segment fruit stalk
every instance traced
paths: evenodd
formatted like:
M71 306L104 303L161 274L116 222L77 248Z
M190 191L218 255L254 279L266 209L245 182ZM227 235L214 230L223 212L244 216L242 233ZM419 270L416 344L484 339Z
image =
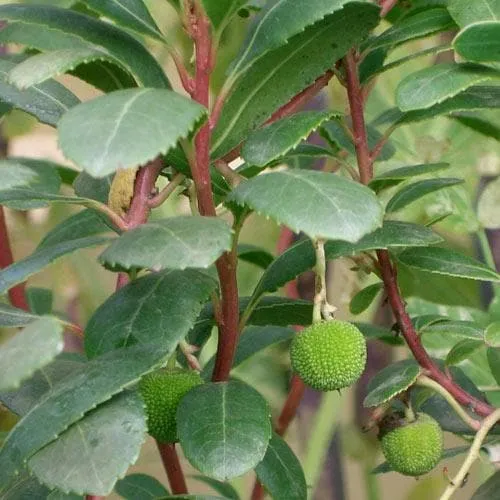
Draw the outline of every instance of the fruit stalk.
M400 293L396 278L395 269L392 265L388 250L379 250L377 254L386 293L392 310L407 344L416 360L430 378L434 380L446 389L461 405L470 407L481 416L489 416L494 410L490 405L479 400L466 392L450 378L440 370L425 350L406 310L405 305ZM371 181L373 174L372 168L375 157L371 157L368 143L364 117L364 104L361 86L359 81L357 63L354 52L350 51L344 61L346 75L347 89L352 120L354 143L358 160L361 182L366 185Z

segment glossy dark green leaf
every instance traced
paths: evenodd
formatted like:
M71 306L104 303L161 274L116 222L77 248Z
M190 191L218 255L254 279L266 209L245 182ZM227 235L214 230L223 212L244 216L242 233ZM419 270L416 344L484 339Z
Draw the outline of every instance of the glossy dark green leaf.
M490 369L497 383L500 384L500 349L498 348L489 347L487 350L487 358Z
M364 400L363 405L366 407L372 407L377 406L391 399L407 389L414 384L420 372L420 368L414 360L405 360L393 364L387 367L378 373L370 380L367 390L368 393Z
M130 474L117 482L114 489L120 496L126 500L153 500L164 497L169 495L169 491L155 478L146 474L134 473L135 474Z
M255 354L272 345L292 339L295 334L293 329L284 327L269 325L264 326L249 326L243 332L238 343L232 367L235 368ZM207 379L211 376L215 363L215 357L212 357L203 368L202 375Z
M356 294L351 300L349 307L351 313L356 315L360 314L366 310L373 302L379 293L383 288L383 283L379 282L368 286L363 289Z
M116 482L138 458L140 450L146 438L147 427L143 401L137 392L124 392L93 410L58 436L58 438L33 455L28 462L28 466L39 480L50 487L81 494L100 495L108 495Z
M216 286L215 280L203 273L195 270L177 271L168 270L145 276L133 281L115 293L95 311L85 330L85 351L90 358L121 347L138 343L155 346L176 345L187 335L207 298Z
M463 183L463 179L449 178L435 178L418 181L403 187L390 199L386 207L386 212L388 213L397 211L402 209L408 205L433 192Z
M285 441L274 432L263 460L259 463L255 469L256 475L260 482L271 496L275 500L307 500L307 484L301 464L294 453Z
M230 483L226 482L222 482L209 477L198 475L193 476L193 478L211 487L215 491L223 496L224 499L240 500L240 496L234 487Z
M335 17L341 17L342 11L351 0L310 0L306 3L300 0L282 0L267 3L260 13L256 21L248 33L247 38L239 55L233 65L230 78L234 78L243 73L253 62L264 54L285 44L295 35L302 33L307 27L319 23L326 17L335 13ZM361 12L363 7L357 4L356 8Z
M0 59L0 100L10 105L15 108L20 109L34 116L40 121L49 125L55 126L63 114L81 101L71 92L58 82L51 80L23 91L18 89L7 81L8 73L17 65L13 62L5 59Z
M246 4L249 0L202 0L203 7L215 29L215 30L220 32L227 24L233 16L237 13L240 8Z
M170 87L167 77L158 63L146 48L135 38L119 28L109 23L85 15L72 10L44 5L33 5L14 4L0 6L0 18L15 24L10 24L7 31L3 30L0 34L0 41L21 43L42 51L53 50L72 49L76 47L93 47L107 52L133 75L139 83L145 86L164 88ZM36 29L30 30L23 29L25 23Z
M21 469L22 465L38 451L51 442L72 424L81 419L82 415L138 381L141 376L163 365L176 347L176 343L166 343L160 349L141 346L119 349L84 364L70 375L54 385L50 393L40 402L20 421L9 435L0 452L0 492L7 487Z
M499 0L483 0L472 2L465 0L448 0L448 10L455 21L462 28L470 24L481 21L496 20L500 20L500 4Z
M57 171L58 165L49 161L31 159L29 158L18 158L12 157L8 159L0 160L0 175L2 179L0 190L5 190L19 188L24 188L31 189L38 192L43 192L57 194L60 188L61 180ZM47 206L47 203L40 201L23 201L17 202L6 203L7 206L19 210L27 210Z
M103 60L96 60L78 66L68 73L78 78L100 90L107 93L117 90L136 87L137 84L132 75L120 66Z
M22 381L30 377L34 372L50 363L62 350L64 345L62 336L63 330L62 325L55 318L43 317L32 322L21 331L0 345L0 391L5 391L17 388Z
M166 89L153 89L130 89L118 91L83 103L66 113L58 125L59 135L59 145L66 156L95 177L103 177L121 168L129 168L145 164L160 154L164 154L181 139L185 137L196 128L205 115L206 110L195 102ZM143 119L144 114L148 115L148 121Z
M383 227L361 239L357 244L336 241L326 242L325 251L328 259L335 259L341 256L352 255L365 251L388 248L414 246L425 246L441 242L441 237L428 228L414 224L395 221L385 221ZM280 255L271 263L255 288L254 296L258 297L267 292L273 292L302 273L312 268L315 264L315 256L313 246L310 240L306 239L295 244Z
M485 346L484 342L481 340L464 339L458 343L451 349L446 357L445 361L447 365L455 365L467 359L471 356L478 350Z
M228 199L242 205L247 205L259 213L271 217L281 224L285 224L296 232L302 231L312 238L337 239L352 242L356 242L382 225L383 212L381 206L372 191L367 188L335 174L311 171L287 170L289 171L273 172L245 181L232 191ZM365 209L362 215L359 210L359 199L363 199ZM278 198L280 203L275 203Z
M355 147L352 139L347 132L344 126L341 125L339 121L331 120L322 126L321 131L322 136L329 142L336 147L347 151L353 155L356 155ZM367 137L370 150L373 150L382 138L382 134L375 128L369 125L367 127ZM387 161L395 154L396 150L390 141L386 141L377 159L380 161Z
M498 492L500 487L500 470L492 474L477 490L476 490L470 500L492 500Z
M422 324L422 317L419 322L415 326L422 335L430 335L446 337L454 336L461 339L478 340L483 340L485 329L473 322L468 321L448 320L436 320L436 322L427 322L426 324Z
M500 21L485 21L470 25L461 31L455 38L453 42L453 46L456 52L465 59L470 61L482 63L483 62L500 62Z
M0 327L20 327L25 326L40 318L39 316L23 310L4 303L0 303Z
M157 271L164 269L207 268L212 264L226 251L230 250L232 245L232 232L230 227L225 221L211 217L189 216L179 216L148 223L125 233L111 244L99 257L99 261L108 268L114 269L148 268Z
M147 8L143 0L83 0L86 5L103 16L114 21L120 26L134 31L138 33L152 37L159 40L163 40L163 36Z
M279 108L284 105L332 67L333 63L344 55L351 46L359 42L378 22L378 10L376 6L364 3L360 5L348 5L333 16L329 16L289 40L287 44L274 50L258 60L235 84L231 93L226 100L213 137L212 156L215 160L225 155L242 142L247 136L249 132L264 123ZM331 11L337 1L319 0ZM304 19L298 18L293 23L304 24ZM303 4L302 0L294 0L295 3ZM287 21L292 19L290 13L287 17ZM278 2L285 5L290 2ZM305 9L312 11L309 6ZM280 30L276 30L279 37Z
M403 111L409 111L429 108L459 94L468 88L481 83L500 79L500 71L484 66L469 64L444 63L425 68L410 75L400 82L396 94L398 107Z
M480 133L486 137L490 137L500 142L500 127L494 122L480 116L478 112L458 112L453 114L449 117L462 125L469 128L474 131Z
M332 113L328 112L310 111L304 111L282 119L255 131L251 133L242 150L242 156L245 161L252 165L263 167L281 157L297 146L305 139L325 121L331 118Z
M227 480L241 475L255 467L264 458L271 436L270 410L266 402L258 392L239 381L204 384L193 389L182 399L177 411L177 424L180 443L186 457L194 467L204 474L219 480Z
M399 184L408 178L412 178L421 175L426 175L435 173L448 168L451 166L447 163L431 163L427 164L422 164L396 168L375 177L369 184L370 188L376 192L380 192L383 189Z
M266 269L271 263L274 259L274 257L271 253L266 250L254 245L248 244L239 244L237 248L238 258L241 260L254 264L263 269Z
M500 281L500 275L495 271L484 264L472 258L457 252L443 248L437 247L428 247L426 248L414 248L408 249L399 254L397 258L407 266L434 273L477 280L490 281Z
M53 294L52 290L44 288L36 287L29 287L25 289L25 293L28 304L29 310L35 314L42 315L51 314L53 310Z
M455 24L446 9L440 8L431 8L410 16L406 16L374 39L369 44L370 49L389 46L395 46L409 41L428 36L453 28Z
M394 331L388 328L375 325L371 323L354 322L354 323L367 339L374 339L379 340L389 345L404 345L404 340Z
M69 375L77 369L81 368L82 364L86 361L84 356L66 353L61 353L54 361L38 371L31 377L22 383L20 388L14 391L4 392L0 394L0 400L4 406L17 415L22 416L26 415L38 402L43 396L47 394L56 383Z
M81 197L90 198L105 204L108 203L109 190L114 176L113 174L103 178L95 178L84 172L80 172L78 176L73 183L73 187L77 196Z

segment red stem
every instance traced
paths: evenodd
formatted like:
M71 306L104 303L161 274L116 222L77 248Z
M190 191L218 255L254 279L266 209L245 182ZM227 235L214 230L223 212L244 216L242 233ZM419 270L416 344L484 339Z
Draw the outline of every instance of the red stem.
M173 494L177 495L180 494L187 494L188 492L187 486L183 472L176 449L175 444L173 443L161 443L157 442L157 444L168 479Z
M390 260L389 251L380 249L377 254L385 290L387 294L391 308L407 344L416 360L429 376L445 388L461 404L468 407L480 415L486 416L492 413L494 409L489 405L467 393L449 377L441 371L425 350L407 312L397 283L396 270ZM375 158L371 159L364 120L364 106L361 87L358 79L357 66L353 50L345 57L345 62L349 100L353 127L353 133L358 162L358 166L363 184L368 184L373 176L372 162Z
M14 261L12 252L5 217L4 207L0 205L0 269L10 266ZM9 289L8 293L11 304L16 307L24 310L29 311L29 307L27 301L25 291L25 284L23 283L15 286Z
M305 386L301 379L296 375L292 375L291 383L287 399L283 407L275 428L277 435L283 436L294 418L303 396L305 390Z
M381 8L380 15L381 17L385 17L390 11L397 4L398 0L379 0L379 4Z

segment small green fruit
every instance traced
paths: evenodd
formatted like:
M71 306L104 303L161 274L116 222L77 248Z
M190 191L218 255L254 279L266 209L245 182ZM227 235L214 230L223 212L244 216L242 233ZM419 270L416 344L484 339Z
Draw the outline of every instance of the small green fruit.
M418 476L428 473L438 464L442 456L443 448L443 434L438 422L431 417L423 413L418 413L414 421L410 422L403 418L395 419L394 415L382 420L379 438L381 439L382 451L387 461L395 471L408 476Z
M306 384L317 390L324 391L338 390L349 386L359 379L365 368L367 353L366 342L364 337L357 327L348 322L335 320L313 324L306 328L293 339L290 354L293 369Z
M180 369L173 370L160 370L147 375L142 379L139 385L141 395L145 403L148 422L148 430L149 434L160 442L165 443L172 443L177 441L176 411L179 404L184 395L192 388L202 384L203 380L197 372Z

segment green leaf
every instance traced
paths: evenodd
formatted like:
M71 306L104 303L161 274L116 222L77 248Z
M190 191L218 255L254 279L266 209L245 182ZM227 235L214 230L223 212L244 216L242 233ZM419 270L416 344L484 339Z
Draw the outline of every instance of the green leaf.
M21 43L43 51L70 49L77 47L92 47L101 49L107 52L136 78L137 82L145 86L164 88L169 88L170 84L160 65L143 45L135 38L119 28L107 22L101 21L72 10L44 5L33 5L14 4L0 6L0 18L15 24L10 24L7 31L3 30L0 34L0 41ZM34 29L30 30L24 30L25 24Z
M347 151L352 155L356 155L356 150L352 138L347 133L345 128L339 121L332 120L322 126L321 133L326 140L334 146ZM369 150L373 150L382 138L382 134L372 126L368 125L367 128L367 135ZM390 141L387 141L384 145L377 159L379 161L387 161L395 154L396 150Z
M446 365L455 365L467 359L479 349L484 347L484 342L480 340L464 339L456 344L449 352L447 356L445 361Z
M475 62L500 62L500 21L483 21L485 22L476 23L468 26L460 32L453 41L453 46L456 52L465 59Z
M120 66L105 60L96 60L78 66L69 73L100 90L107 93L117 90L136 87L137 85L132 75Z
M480 117L474 116L470 116L478 113L457 112L453 114L450 118L454 119L462 125L467 127L474 131L482 134L487 137L490 137L500 142L500 127L494 123Z
M19 188L24 188L31 189L38 192L43 192L57 194L60 188L61 180L56 169L57 165L48 161L25 158L18 158L12 157L8 159L0 160L0 175L2 179L0 190L5 190ZM16 202L6 203L6 206L19 210L26 210L48 206L47 203L36 201Z
M230 250L232 245L232 232L230 227L225 221L211 217L187 216L180 216L148 223L125 233L111 244L99 257L99 261L108 268L114 269L148 268L156 271L164 269L207 268L212 264L226 251Z
M0 451L0 491L6 488L25 462L41 449L52 441L72 424L81 419L82 415L138 381L141 376L163 365L175 349L176 343L165 343L160 350L157 345L153 349L141 346L119 349L84 364L70 375L54 385L50 393L23 418L9 435Z
M85 236L77 233L73 233L72 237L76 239L70 239L52 245L46 244L37 248L33 254L5 268L0 271L0 293L3 293L17 284L23 282L32 275L37 273L52 262L61 257L80 249L92 247L105 244L110 240L110 236L95 235L97 236Z
M55 126L63 114L81 101L71 92L58 82L51 80L39 85L36 85L26 90L21 91L7 81L8 73L17 65L13 62L5 59L0 59L0 100L14 107L22 110L34 116L40 121L49 125Z
M285 224L296 232L302 231L312 238L335 239L356 242L370 232L381 226L383 214L381 206L372 191L363 186L334 174L314 171L288 170L290 171L272 172L243 182L233 190L228 199L242 205L246 204L258 212L271 217L281 224ZM363 199L364 211L359 213L359 199Z
M34 372L50 363L63 349L62 325L55 318L45 317L32 322L21 331L17 333L7 341L0 344L0 391L5 391L17 388L22 381L30 377Z
M459 111L471 111L475 110L500 108L500 91L498 87L492 86L476 86L468 89L454 97L446 100L427 109L412 111L405 113L396 108L391 109L379 117L375 122L382 123L391 123L392 128L434 118L440 115L445 115Z
M104 204L108 204L109 191L114 175L112 174L104 178L97 179L84 172L80 172L73 184L73 187L77 196L93 199Z
M266 402L258 392L240 381L204 384L193 389L182 399L177 411L177 422L179 438L184 454L191 464L205 475L224 481L241 475L255 467L264 457L271 435L270 411Z
M114 21L120 26L134 31L140 34L152 37L163 42L164 39L162 34L148 10L143 0L83 0L86 5L103 16Z
M479 21L496 20L500 20L500 0L478 0L471 2L468 0L448 0L448 10L458 25L463 28L465 26Z
M444 63L425 68L410 75L403 79L398 86L396 96L398 107L403 111L409 111L429 108L459 94L470 87L485 82L500 78L500 71L484 66L468 63L464 64Z
M95 177L103 177L121 168L128 168L145 164L160 154L164 154L176 144L178 140L185 137L197 127L206 114L206 110L197 103L171 91L163 89L129 89L114 92L83 103L66 113L58 125L60 147L65 155ZM148 120L143 119L144 114L148 116Z
M232 91L226 100L219 120L214 132L211 156L215 159L222 157L242 142L247 136L249 132L262 124L279 108L284 105L332 67L335 61L344 56L348 49L360 41L378 22L378 10L376 6L364 3L360 5L348 5L334 16L329 16L293 38L284 46L274 50L254 64L235 84ZM328 0L320 0L330 9L335 8L335 4ZM300 0L294 0L296 4L306 5ZM292 19L291 12L285 19ZM298 23L304 23L301 19L297 18ZM280 1L280 5L290 3ZM306 9L312 11L308 4Z
M271 263L274 259L274 256L268 251L254 245L248 244L239 244L237 248L238 259L254 264L262 269L266 269Z
M27 470L22 472L22 473L15 477L8 488L2 492L2 500L12 500L35 499L48 499L50 491L47 487L40 484L35 477L31 476Z
M209 486L218 493L222 495L224 499L240 500L240 496L234 487L230 483L218 481L212 478L204 476L198 475L193 476L193 478Z
M85 360L82 356L69 355L68 353L62 353L54 361L38 371L31 377L22 383L20 388L14 391L0 393L0 400L4 406L17 415L22 416L26 415L41 399L45 395L49 392L56 383L69 375L82 366Z
M255 469L256 475L260 482L271 496L275 500L307 500L307 488L306 481L302 467L299 461L287 443L274 432L263 460L259 463Z
M8 304L0 303L0 327L18 327L25 326L39 319L39 316L14 307Z
M367 339L376 339L381 341L389 345L404 345L404 342L394 331L387 328L374 325L370 323L354 322L354 323L360 330Z
M367 389L368 393L362 404L366 407L372 407L377 406L391 399L402 392L408 389L416 381L420 371L418 364L413 360L404 360L393 364L385 368L374 376L369 383Z
M369 187L377 193L386 188L394 186L399 184L408 178L412 178L421 175L426 175L435 173L448 168L451 166L447 163L431 163L429 164L421 164L396 168L386 172L377 176L369 183Z
M480 196L477 209L478 213L478 218L483 227L490 229L500 228L500 222L498 216L498 208L500 205L500 176L498 178L488 183Z
M428 36L453 28L455 24L445 8L431 8L404 18L385 31L368 44L370 49L374 49L380 47L395 46L409 41Z
M216 31L222 31L229 21L248 0L202 0L203 7Z
M429 194L439 190L460 184L464 182L462 179L452 178L436 178L434 179L428 179L416 182L405 186L398 191L389 201L386 207L386 212L389 213L400 210L417 200Z
M249 137L242 150L242 156L245 161L252 165L263 167L284 155L297 146L301 141L305 139L325 121L331 118L332 112L305 111L287 117L255 131Z
M486 481L476 490L470 500L490 500L494 498L498 491L500 487L500 470L492 474L487 481Z
M483 340L484 334L484 330L481 326L469 321L462 321L438 320L438 322L429 322L423 325L416 325L416 327L422 335L425 334L424 340L426 340L428 335L439 336L443 338L451 338L477 340Z
M491 347L500 347L500 321L496 321L488 325L484 332L484 340L487 345Z
M484 281L500 281L500 275L482 263L474 259L457 252L443 248L435 247L429 247L425 248L412 248L404 251L397 256L398 260L410 267L419 269L433 273Z
M243 332L238 343L232 367L236 367L251 357L255 354L268 347L275 344L290 340L294 337L295 333L293 329L284 327L269 325L264 326L249 326ZM205 365L202 372L202 376L207 379L211 376L215 363L215 355Z
M64 491L71 491L78 494L109 495L117 479L125 474L129 467L137 460L142 445L146 437L147 428L143 402L137 392L126 392L115 397L84 416L83 418L59 435L57 439L36 453L29 459L28 466L40 481L52 488L58 488Z
M177 271L169 270L151 274L133 281L115 293L95 311L85 330L85 349L88 356L92 357L125 346L138 343L156 346L175 345L187 335L207 298L216 286L216 282L207 275L195 270Z
M500 383L500 348L489 347L487 350L487 358L490 370L494 378L499 385Z
M352 314L356 315L360 314L366 310L372 303L379 293L383 288L383 283L379 282L368 286L363 289L355 295L352 299L350 303L349 309Z
M334 259L346 255L353 255L365 251L397 247L418 246L425 246L441 242L441 237L428 228L414 224L395 221L385 221L383 227L364 237L356 245L338 241L327 242L325 249L327 259ZM254 290L253 296L258 297L267 292L273 292L302 273L312 268L315 264L315 255L312 243L308 238L293 245L274 260L268 267Z
M48 315L52 313L53 309L53 295L52 290L43 288L35 287L30 287L25 289L25 293L29 308L29 310L35 314L42 315Z
M146 474L134 473L127 476L117 482L114 489L120 496L126 500L152 500L169 495L169 491L155 478Z
M346 8L346 4L353 3L349 0L310 0L306 3L301 0L279 0L275 2L269 2L262 10L248 34L242 50L231 68L230 78L235 79L247 69L260 57L270 51L286 44L292 37L301 33L308 27L319 23L327 16L335 14L334 18L341 18ZM359 5L361 0L355 8L361 12L363 6Z

